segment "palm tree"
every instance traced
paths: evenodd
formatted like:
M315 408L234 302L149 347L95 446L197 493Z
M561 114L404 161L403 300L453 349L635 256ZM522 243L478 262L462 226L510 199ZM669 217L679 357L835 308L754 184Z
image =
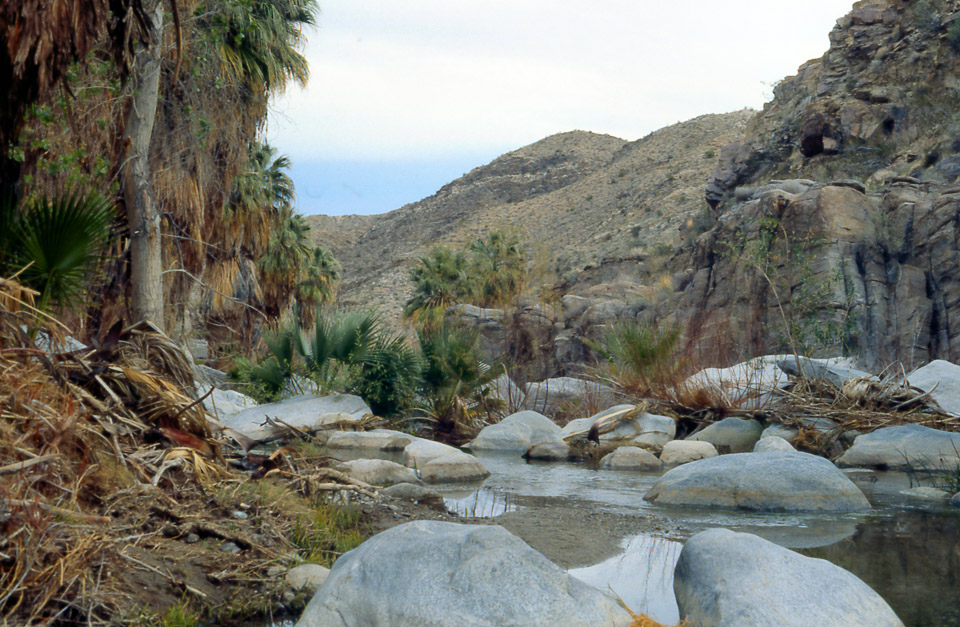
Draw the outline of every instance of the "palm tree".
M525 263L523 247L518 237L500 230L490 232L485 238L478 238L472 242L469 248L470 256L469 273L474 279L472 295L478 305L489 307L502 305L508 302L522 291L525 277Z
M219 16L216 24L221 27L220 52L224 69L237 80L251 88L253 92L261 91L270 92L281 91L291 79L305 85L309 73L307 60L296 50L303 38L302 27L316 23L314 17L318 10L316 0L261 0L253 3L231 3L226 6L225 15Z
M5 277L17 273L20 283L39 292L38 306L42 311L51 304L62 305L75 303L87 285L110 239L117 216L116 208L103 198L95 194L42 198L28 202L18 210L16 197L5 193L0 205L0 269Z
M294 213L289 207L281 210L276 227L270 239L265 253L257 261L264 298L264 307L268 316L277 318L291 301L299 284L303 270L313 258L314 251L310 244L309 235L310 229L301 215Z
M300 280L296 288L297 315L302 324L306 325L310 323L313 313L318 305L325 304L333 301L336 285L340 279L340 264L329 250L321 246L315 246L306 264L302 269Z
M441 246L433 249L429 255L418 257L419 264L410 270L410 277L414 284L414 293L405 305L404 315L419 325L425 327L435 326L442 318L443 312L449 307L457 303L465 295L470 292L466 271L466 259L463 253L455 253L448 248Z

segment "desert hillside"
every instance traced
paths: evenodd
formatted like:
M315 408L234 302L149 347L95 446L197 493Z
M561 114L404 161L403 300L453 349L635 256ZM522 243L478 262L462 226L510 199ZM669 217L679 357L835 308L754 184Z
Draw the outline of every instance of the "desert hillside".
M659 130L635 142L583 131L558 134L506 154L448 184L426 199L378 216L309 216L317 241L331 248L344 267L341 301L347 304L377 306L395 318L409 293L408 269L415 259L439 242L456 247L495 227L519 230L528 245L541 282L547 283L574 276L585 267L610 258L667 256L683 238L684 227L707 207L702 198L702 187L717 167L721 146L740 140L753 111L746 110L725 114L707 115Z

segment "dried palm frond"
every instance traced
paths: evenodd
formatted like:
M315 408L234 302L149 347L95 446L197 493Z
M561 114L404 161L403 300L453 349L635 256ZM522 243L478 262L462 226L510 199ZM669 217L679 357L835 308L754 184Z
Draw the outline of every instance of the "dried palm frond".
M124 330L120 337L120 351L123 361L129 364L146 365L151 371L175 384L191 395L195 394L193 369L191 361L182 347L149 322L144 321Z

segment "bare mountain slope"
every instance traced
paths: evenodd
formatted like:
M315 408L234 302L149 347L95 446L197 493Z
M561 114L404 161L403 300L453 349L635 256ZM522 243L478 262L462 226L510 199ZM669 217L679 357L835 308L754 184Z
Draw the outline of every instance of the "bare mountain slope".
M660 253L674 248L682 236L681 227L707 206L702 199L702 187L716 167L720 147L740 139L752 111L704 116L657 131L633 143L606 135L577 131L555 135L507 154L446 185L430 197L380 216L308 217L319 242L331 248L343 265L342 303L379 307L391 316L397 316L411 289L406 275L417 257L439 243L457 247L494 228L517 229L527 242L538 266L561 278L603 258Z

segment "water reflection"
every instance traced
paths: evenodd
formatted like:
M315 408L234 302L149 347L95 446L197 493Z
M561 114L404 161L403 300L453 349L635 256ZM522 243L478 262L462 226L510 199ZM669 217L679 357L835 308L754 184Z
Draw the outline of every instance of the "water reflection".
M444 503L449 511L461 516L480 518L494 518L508 512L514 511L518 508L512 501L511 495L486 488L482 488L472 491L467 491L464 497L462 491L444 494Z
M624 553L593 566L568 570L569 574L600 589L616 595L635 613L643 613L662 623L674 624L679 621L678 610L673 591L673 572L682 547L682 543L644 534L624 540Z

